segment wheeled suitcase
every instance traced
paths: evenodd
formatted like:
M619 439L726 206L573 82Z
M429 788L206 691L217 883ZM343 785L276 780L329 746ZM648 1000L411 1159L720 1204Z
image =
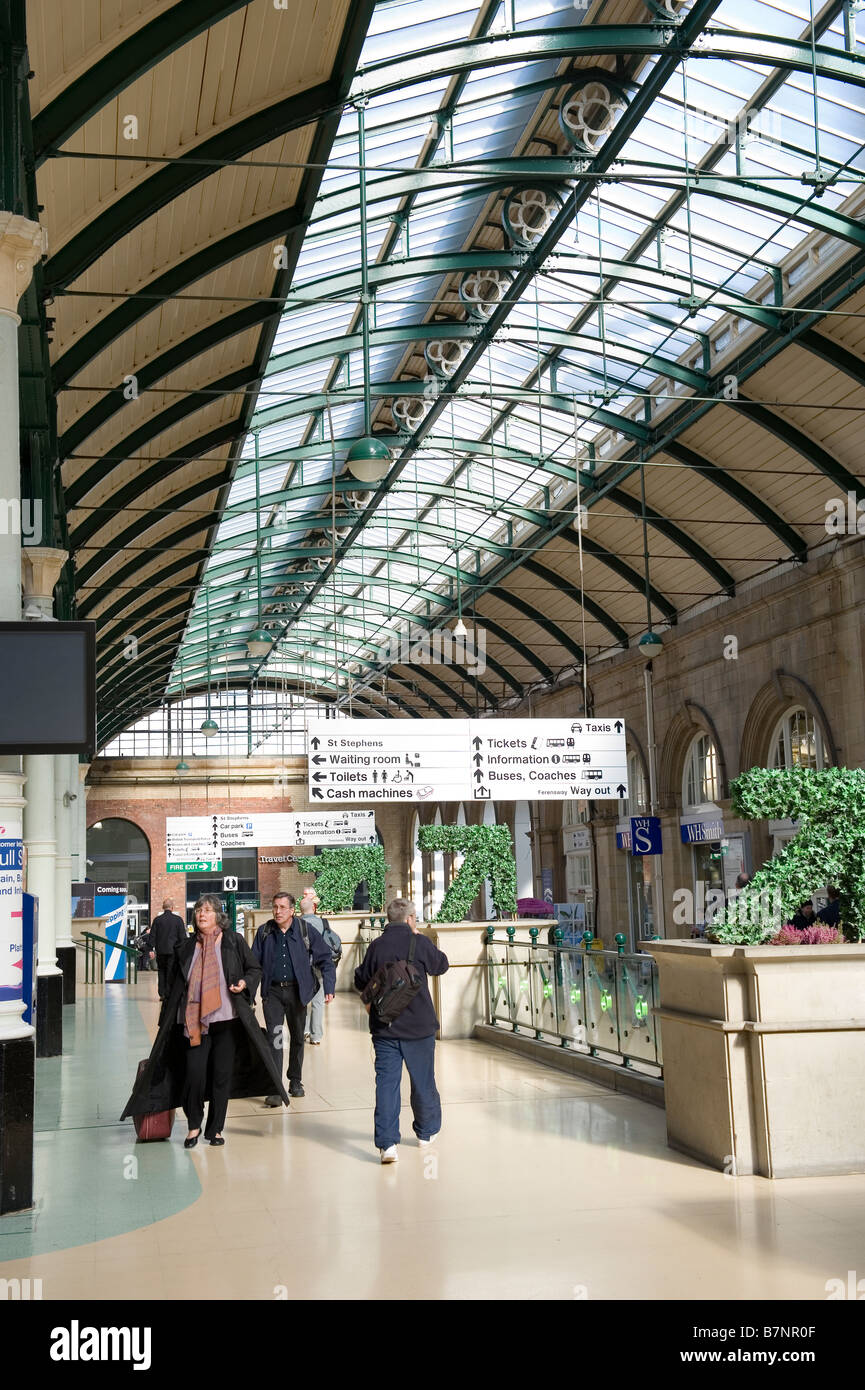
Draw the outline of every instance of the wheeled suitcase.
M166 1140L170 1138L176 1113L175 1108L147 1114L137 1114L133 1117L138 1142L150 1142L160 1140ZM139 1063L137 1071L137 1080L148 1064L148 1059L144 1059Z

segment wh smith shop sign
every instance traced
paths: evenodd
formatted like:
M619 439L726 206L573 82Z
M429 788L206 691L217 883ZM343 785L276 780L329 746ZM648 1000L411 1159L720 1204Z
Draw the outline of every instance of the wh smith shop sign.
M663 850L660 818L651 816L637 816L617 826L616 836L617 848L629 850L632 856L654 855L661 854Z

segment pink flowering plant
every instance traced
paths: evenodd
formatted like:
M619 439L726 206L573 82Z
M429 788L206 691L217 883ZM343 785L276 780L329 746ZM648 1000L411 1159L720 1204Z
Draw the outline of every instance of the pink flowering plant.
M786 945L808 945L841 943L844 939L843 935L839 928L816 922L801 930L790 924L785 924L777 934L770 940L769 944Z

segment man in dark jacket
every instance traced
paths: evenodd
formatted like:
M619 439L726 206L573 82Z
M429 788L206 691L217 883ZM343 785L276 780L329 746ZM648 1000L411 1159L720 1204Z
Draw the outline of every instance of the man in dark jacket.
M149 930L150 956L156 958L158 974L158 997L164 999L166 992L168 971L176 947L186 940L187 934L183 919L173 911L174 900L166 897L163 901L163 912L154 919Z
M418 933L416 912L412 903L397 898L387 906L388 923L380 937L373 941L363 961L355 973L355 987L361 992L380 968L390 961L407 961L413 935L417 938L413 963L422 977L421 989L390 1025L384 1024L370 1010L370 1028L375 1054L376 1102L374 1119L375 1143L379 1150L382 1163L392 1163L398 1159L400 1092L403 1062L407 1068L411 1082L411 1105L414 1117L413 1128L421 1147L426 1147L435 1139L441 1127L441 1104L434 1073L435 1035L439 1028L426 977L443 975L449 968L448 958L427 938Z
M335 969L330 948L316 929L295 915L295 898L289 893L278 893L273 900L273 918L258 929L251 951L262 967L261 995L269 1042L281 1077L284 1057L284 1020L288 1026L290 1041L288 1072L290 1096L303 1097L302 1073L306 1008L320 987L312 966L321 971L327 1005L332 1002L335 990ZM275 1108L283 1103L279 1095L270 1095L265 1103Z
M828 886L827 890L828 898L827 904L817 915L818 922L830 926L838 927L840 923L840 890L834 886Z

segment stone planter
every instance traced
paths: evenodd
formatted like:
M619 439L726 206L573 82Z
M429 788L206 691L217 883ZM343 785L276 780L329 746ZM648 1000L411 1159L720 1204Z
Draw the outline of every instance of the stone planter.
M720 1170L736 1175L757 1174L771 1178L865 1173L865 944L783 947L714 945L706 942L675 940L642 943L658 963L668 1144Z

